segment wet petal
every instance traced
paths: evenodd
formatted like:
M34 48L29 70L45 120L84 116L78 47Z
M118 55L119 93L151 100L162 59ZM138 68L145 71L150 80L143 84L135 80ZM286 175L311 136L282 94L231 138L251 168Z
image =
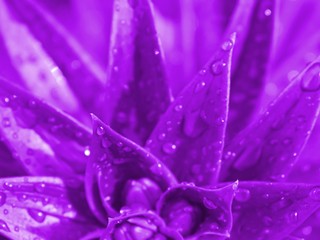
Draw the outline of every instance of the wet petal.
M233 204L234 225L231 234L231 239L264 239L269 240L278 239L282 239L287 236L310 216L314 211L320 207L320 190L319 186L313 185L285 183L248 182L240 182Z
M147 142L147 148L164 162L174 173L180 181L187 181L194 182L201 185L208 184L216 180L220 167L221 152L223 147L226 123L228 104L230 66L233 42L236 35L232 35L230 39L226 40L228 47L223 46L206 66L186 88L182 92L172 104L161 119Z
M174 230L167 228L165 224L161 218L151 211L146 212L140 212L122 216L112 219L109 224L105 232L101 237L100 240L116 239L120 240L133 239L158 239L160 240L165 239L180 240L184 239Z
M232 62L233 68L231 77L230 100L227 134L230 139L248 124L252 115L255 111L260 98L263 92L265 83L265 78L270 56L274 30L275 0L263 0L261 1L239 1L236 11L235 11L227 33L236 31L239 38L234 50L235 57Z
M71 180L82 180L85 169L86 160L85 149L90 142L91 137L89 131L72 119L13 85L4 80L0 80L0 134L5 144L11 151L15 159L19 160L25 169L29 174L36 175L59 176Z
M165 221L168 227L176 230L188 239L225 239L230 236L230 232L232 227L232 221L231 207L235 191L237 187L237 183L234 183L222 188L212 189L202 188L187 184L182 184L173 188L168 190L160 200L158 204L157 210L159 214Z
M2 178L0 181L0 235L8 237L12 239L52 239L58 236L63 239L78 239L88 232L96 228L95 222L89 213L89 209L84 198L84 191L77 188L66 187L61 179L57 178L43 177L23 177L19 178Z
M308 139L319 113L320 97L320 63L319 59L304 70L283 92L270 106L262 116L254 123L244 131L237 136L225 149L223 159L221 179L253 179L257 180L260 179L283 180L294 164Z
M161 196L159 196L154 199L153 195L158 196L169 187L176 183L175 178L163 164L153 156L141 147L118 134L94 116L93 117L93 139L91 147L91 153L90 162L87 167L86 184L87 196L90 206L101 221L105 221L107 216L113 217L119 215L119 212L124 212L129 209L147 209L155 205L155 201ZM103 215L105 209L108 215ZM133 205L135 201L138 205Z
M130 1L128 0L120 0L115 1L114 8L112 41L110 51L110 64L108 74L108 85L106 95L106 120L118 132L140 144L144 144L146 140L149 136L160 116L167 108L170 102L170 97L169 90L164 70L163 59L161 52L150 6L149 0Z
M12 14L5 10L5 6L3 2L1 5L2 15L1 25L2 33L6 42L8 51L12 58L14 64L24 79L25 85L37 95L42 97L71 113L79 114L78 99L83 108L88 111L93 111L97 100L97 95L102 92L102 84L104 77L104 73L100 68L82 48L77 42L53 17L49 12L42 8L34 1L28 0L26 1L5 1Z

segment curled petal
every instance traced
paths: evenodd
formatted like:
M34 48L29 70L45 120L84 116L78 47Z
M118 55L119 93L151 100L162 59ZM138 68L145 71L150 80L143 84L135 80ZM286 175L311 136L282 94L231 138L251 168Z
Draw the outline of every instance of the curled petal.
M270 106L262 116L248 128L241 133L229 144L225 148L221 173L222 179L226 179L230 180L237 179L256 179L283 180L291 169L308 139L319 113L320 99L320 58L307 67L282 93Z
M236 31L238 35L237 44L234 49L235 57L233 60L233 68L231 77L230 100L227 134L230 139L246 126L250 120L252 115L255 111L259 100L263 92L265 83L265 78L271 52L273 41L275 0L248 1L244 0L239 2L228 30L227 34Z
M0 135L4 143L12 153L14 158L20 162L28 174L34 175L55 176L59 176L67 180L74 181L82 181L85 170L86 158L85 153L91 137L88 130L74 120L20 89L8 82L0 79Z
M91 147L91 153L90 162L87 167L86 184L87 196L91 207L100 220L105 221L107 216L114 217L119 215L119 212L123 212L127 209L151 209L155 207L155 202L167 188L176 184L176 180L169 170L157 159L141 147L118 134L94 116L93 117L93 139ZM104 208L108 215L103 216Z
M224 239L230 237L230 232L232 227L233 219L232 221L231 207L235 191L237 187L237 182L226 187L214 189L201 188L188 184L182 184L168 190L159 201L157 208L158 213L165 221L168 227L170 227L176 230L188 239Z
M232 210L234 218L234 225L231 234L231 239L264 239L268 240L279 239L286 237L309 217L315 211L320 207L320 186L314 185L284 183L250 182L240 182L238 190L234 199Z
M108 73L108 86L106 90L106 102L105 117L107 122L110 123L111 127L126 137L131 139L140 144L144 144L157 122L160 116L167 108L170 102L170 95L163 62L163 58L159 44L157 34L155 28L149 0L130 1L124 0L119 0L114 2L113 28L110 52L110 62Z
M229 80L232 50L235 39L234 33L222 46L214 57L186 88L182 92L171 105L167 111L161 118L151 136L147 142L147 148L164 162L174 173L180 181L194 182L201 185L209 184L215 181L218 175L220 168L220 162L224 139L228 108Z
M22 177L18 178L2 178L0 181L0 235L8 237L11 239L56 239L58 235L61 239L78 239L82 236L98 227L95 222L93 216L90 215L88 206L86 204L85 197L83 189L66 187L61 178L41 177Z
M18 1L5 1L1 5L2 10L1 29L10 55L14 64L24 79L26 86L37 95L43 97L67 111L81 117L81 107L87 111L93 111L95 106L98 94L102 92L102 83L105 75L100 68L82 48L79 44L48 11L43 8L34 0ZM7 6L10 11L3 11ZM77 104L79 100L81 106Z

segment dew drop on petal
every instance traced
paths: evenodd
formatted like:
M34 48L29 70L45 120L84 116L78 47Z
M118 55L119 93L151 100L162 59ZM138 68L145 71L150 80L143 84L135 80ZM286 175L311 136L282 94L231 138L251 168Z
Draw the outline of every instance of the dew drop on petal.
M309 194L310 198L317 201L320 201L320 188L314 188L314 190L313 188Z
M314 63L303 75L301 81L301 89L304 91L316 91L320 90L320 63Z
M235 199L239 202L245 202L249 200L250 198L250 194L251 196L250 190L246 189L240 189L236 192Z
M10 127L11 125L10 119L6 117L5 116L2 120L2 123L3 127Z
M269 9L266 9L264 12L265 16L270 16L272 13L273 12Z
M96 131L97 135L100 136L104 135L105 134L105 130L103 126L99 126Z
M180 112L182 110L183 106L181 105L176 105L174 109L175 109L176 112Z
M202 81L198 83L197 83L195 87L194 92L195 94L198 93L203 90L206 85L207 84L203 81Z
M28 209L28 214L36 221L40 223L44 222L46 216L45 213L44 213L41 211L34 209Z
M214 62L213 63L211 66L212 73L215 75L220 75L223 71L226 66L226 62L225 64L222 60L218 60Z
M88 157L89 157L91 153L89 147L86 147L84 151L84 155Z
M171 154L175 153L177 146L175 144L169 143L165 143L162 148L163 152L167 154Z
M205 197L204 196L203 202L204 206L208 209L217 209L217 207L215 203L211 200Z
M8 232L10 232L10 230L6 222L0 219L0 232L2 230Z
M233 48L233 44L232 40L229 39L225 41L222 45L223 46L221 46L224 51L229 51Z

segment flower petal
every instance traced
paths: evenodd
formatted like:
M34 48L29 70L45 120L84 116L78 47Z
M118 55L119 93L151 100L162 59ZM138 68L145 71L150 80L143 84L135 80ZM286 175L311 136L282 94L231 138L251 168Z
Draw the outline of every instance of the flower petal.
M60 178L42 177L22 177L18 178L4 178L0 179L0 235L8 237L12 239L55 239L58 237L64 239L79 239L80 237L98 227L95 222L93 217L89 213L89 209L84 198L84 193L82 189L66 187Z
M182 184L168 190L162 197L158 203L157 210L158 214L164 219L168 227L170 227L181 233L185 238L196 239L224 239L230 237L230 233L232 226L233 219L232 221L231 207L235 191L237 187L237 182L226 187L215 189L202 188L187 184Z
M1 140L1 137L0 139L0 169L1 169L0 173L0 177L19 176L24 175L28 174L27 173L23 168L19 161L18 161L15 159L14 159L13 155L7 147Z
M0 135L7 146L12 152L14 157L19 160L27 172L32 175L59 176L65 179L74 180L82 180L85 171L86 157L85 147L89 145L91 136L88 130L72 119L13 85L5 80L0 80Z
M155 201L158 199L151 199L153 194L158 194L165 191L169 187L177 183L175 178L163 164L153 156L141 147L118 134L93 115L93 139L91 147L91 155L90 162L87 167L86 183L87 197L90 206L100 220L105 222L107 216L113 217L118 216L120 211L125 211L126 208L135 208L130 204L135 201L143 203L137 207L148 208L156 203L152 202L144 206L143 204L149 201ZM103 216L103 205L108 215ZM151 195L146 200L147 195ZM143 188L147 189L144 192Z
M127 215L122 216L112 219L105 232L101 237L100 240L119 239L161 239L180 240L184 239L176 231L166 227L162 219L154 213L150 211L146 212L140 212L134 213Z
M282 180L291 169L308 139L319 113L320 99L320 58L311 64L291 83L258 120L235 138L230 144L225 147L222 169L221 178L230 180L237 179L256 179Z
M257 103L264 89L266 73L271 53L272 39L273 41L275 0L264 0L260 1L239 1L236 11L235 11L227 33L236 31L239 36L235 50L235 57L232 62L233 68L231 77L230 100L229 112L227 129L228 137L231 138L248 124L257 107Z
M46 97L63 109L70 112L77 111L77 101L73 95L77 96L83 108L88 111L94 110L98 93L102 93L102 83L105 75L101 69L81 47L78 43L54 18L51 14L34 1L30 0L22 1L13 1L5 1L11 12L22 24L12 19L12 17L3 15L2 33L5 38L9 52L14 59L14 63L25 80L27 87L42 97ZM1 4L2 10L5 5ZM55 83L58 79L59 84Z
M236 194L233 204L234 225L231 234L231 239L235 239L239 240L246 239L282 239L287 236L302 223L315 211L320 207L320 187L315 185L284 183L250 182L240 182L238 191Z
M106 102L105 117L107 122L118 132L140 144L144 144L146 140L149 136L160 116L167 108L170 102L170 95L163 64L163 60L153 20L153 16L151 10L149 0L132 1L120 0L114 3L113 29L110 53L110 62L108 74L108 86L106 92Z
M235 35L232 35L230 39L226 40L222 47L212 59L187 87L182 92L172 104L161 119L147 142L147 148L164 162L174 173L180 181L188 181L202 185L209 184L217 179L220 168L220 164L221 152L223 147L228 107L228 101L231 57L232 49L235 39Z

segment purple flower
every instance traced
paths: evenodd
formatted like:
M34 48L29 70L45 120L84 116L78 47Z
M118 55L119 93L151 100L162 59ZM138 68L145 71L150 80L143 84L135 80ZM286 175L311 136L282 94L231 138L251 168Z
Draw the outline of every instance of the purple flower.
M319 36L311 22L319 22L318 10L320 4L312 0L301 3L278 3L274 0L248 1L154 1L154 7L149 0L116 0L103 3L99 0L84 4L77 1L57 1L50 7L53 12L58 10L57 6L71 10L57 15L62 23L37 0L0 0L0 7L0 168L0 237L14 239L162 239L317 239L319 230L320 189L316 146L319 126L316 122L320 109L320 75ZM110 34L109 54L100 51L107 47L101 41ZM268 107L264 105L285 85L287 85ZM310 11L310 15L301 17L303 9ZM109 11L106 17L102 13L104 8ZM78 21L69 21L70 16ZM299 50L294 49L303 42Z

